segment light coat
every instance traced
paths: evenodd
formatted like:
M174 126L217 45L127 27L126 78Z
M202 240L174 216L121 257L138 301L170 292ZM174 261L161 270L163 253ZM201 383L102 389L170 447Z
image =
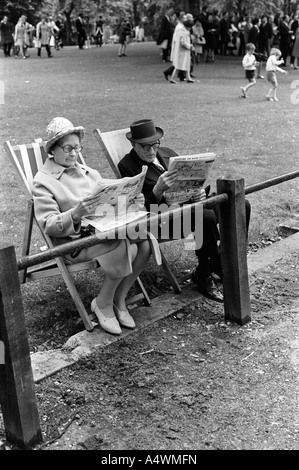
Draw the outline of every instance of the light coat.
M33 190L35 214L37 220L43 231L51 237L56 238L68 238L75 239L80 237L80 233L81 223L74 224L71 215L72 210L81 199L89 194L97 181L101 179L99 172L84 165L76 163L75 167L65 168L58 164L52 159L48 158L42 168L37 173L33 182Z
M23 23L19 22L18 22L15 27L14 40L15 46L21 46L23 47L25 40L25 26Z
M188 29L182 24L179 22L175 29L173 37L171 55L171 60L175 69L179 70L186 71L190 70L191 62L191 55L190 51L192 47L190 33Z
M37 25L37 32L36 30L37 40L38 38L41 42L41 45L48 45L50 41L51 31L51 30L50 26L46 23L39 22Z

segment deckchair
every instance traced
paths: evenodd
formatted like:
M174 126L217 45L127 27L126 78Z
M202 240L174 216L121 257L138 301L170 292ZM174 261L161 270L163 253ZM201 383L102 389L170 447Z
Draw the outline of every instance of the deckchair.
M119 162L132 148L130 141L126 137L126 133L131 130L127 128L106 132L102 132L97 127L93 132L100 146L101 150L105 156L110 166L116 177L120 178L121 176L118 167ZM181 293L182 290L179 282L172 270L161 248L160 250L162 259L162 264L166 277L176 293ZM163 241L158 240L160 244Z
M33 179L37 171L41 168L48 156L44 148L44 144L40 139L36 139L36 141L29 144L13 145L8 141L4 142L4 147L20 178L27 200L27 209L22 251L22 256L29 256L33 225L35 222L42 236L46 243L48 248L54 248L53 243L48 235L44 233L34 217L34 208L32 192L32 187ZM58 257L53 261L26 269L20 272L20 282L23 283L29 280L35 280L51 276L62 275L65 283L75 304L86 330L90 331L95 327L92 321L94 314L88 315L78 292L73 281L71 274L84 270L95 269L99 267L99 263L95 260L82 263L72 264L66 264L64 257ZM137 281L142 292L128 300L128 304L143 299L147 305L150 305L150 300L146 291L139 277ZM80 163L85 164L83 156L79 153L78 160Z

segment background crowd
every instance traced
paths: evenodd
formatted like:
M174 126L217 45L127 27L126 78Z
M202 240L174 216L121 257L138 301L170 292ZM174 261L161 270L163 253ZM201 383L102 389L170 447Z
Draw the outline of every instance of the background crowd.
M193 62L199 63L202 59L206 62L215 62L215 55L234 55L244 57L247 43L253 43L262 60L266 60L272 47L278 47L281 51L285 66L289 58L289 65L296 68L299 55L299 46L298 13L289 16L282 13L274 15L256 17L231 15L226 11L221 12L203 7L199 16L194 18L194 25L190 29L192 48ZM171 56L171 48L174 30L180 19L181 12L174 12L169 8L163 17L157 41L157 45L162 49L162 58L163 62L169 61Z
M22 15L16 24L12 23L6 14L0 23L0 41L5 57L15 56L15 58L23 57L24 59L28 58L27 49L31 47L36 47L40 56L41 47L45 47L48 54L48 58L52 56L51 51L52 47L58 50L67 44L66 31L66 22L62 14L58 14L56 18L49 16L42 16L40 21L34 25L28 22L26 15ZM134 40L140 42L145 40L143 24L133 26L130 18L123 18L113 29L106 20L105 22L101 14L95 21L90 22L89 18L80 13L72 22L72 42L78 45L79 49L88 48L93 44L99 47L110 42L119 43L125 45L121 55L124 55L125 47L130 40Z
M215 55L231 55L244 56L246 44L250 42L254 44L258 53L268 57L271 47L278 47L281 51L285 66L289 58L289 65L298 68L299 46L298 14L286 15L279 13L275 15L262 15L258 17L242 16L238 17L225 11L220 11L204 6L198 16L194 18L194 24L190 30L192 46L192 62L215 62ZM13 25L8 16L4 16L0 24L0 39L5 57L13 56L25 58L29 57L27 51L28 47L36 47L38 51L37 55L41 57L41 48L45 47L48 57L52 57L51 48L58 50L66 44L66 29L65 18L60 13L54 19L52 16L44 17L35 25L28 23L26 15L22 15L17 23ZM103 19L102 14L92 22L82 13L72 20L72 36L80 49L88 48L93 44L99 47L110 42L120 43L119 56L124 56L126 45L132 40L140 42L145 40L145 32L143 23L134 26L130 18L122 18L117 25L112 27ZM161 55L164 62L170 61L172 39L175 27L179 20L180 12L175 12L171 9L167 9L158 28L157 44L162 50Z

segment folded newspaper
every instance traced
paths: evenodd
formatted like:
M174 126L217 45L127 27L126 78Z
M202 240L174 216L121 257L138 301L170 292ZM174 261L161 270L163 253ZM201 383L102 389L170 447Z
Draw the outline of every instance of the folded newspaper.
M173 186L169 190L165 191L164 196L168 205L175 203L185 203L189 201L191 197L200 193L212 167L216 156L214 153L204 153L202 154L189 155L172 157L169 160L168 170L177 169L178 171L178 176Z
M143 165L141 173L133 177L126 177L118 179L102 179L97 182L90 194L90 198L101 196L100 202L97 207L94 214L82 217L82 225L86 226L90 225L102 232L123 226L132 221L144 218L148 213L144 210L140 210L139 206L134 201L137 195L142 192L144 181L147 170L147 166Z

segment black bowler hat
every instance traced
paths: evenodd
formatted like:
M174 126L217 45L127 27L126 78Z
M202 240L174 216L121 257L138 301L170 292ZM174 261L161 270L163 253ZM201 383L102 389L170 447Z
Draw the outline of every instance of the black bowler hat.
M150 143L160 139L164 133L162 129L158 127L156 127L151 119L143 119L138 121L133 122L130 127L131 132L126 133L127 139L133 142L142 143Z

